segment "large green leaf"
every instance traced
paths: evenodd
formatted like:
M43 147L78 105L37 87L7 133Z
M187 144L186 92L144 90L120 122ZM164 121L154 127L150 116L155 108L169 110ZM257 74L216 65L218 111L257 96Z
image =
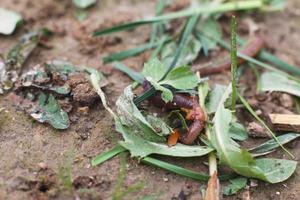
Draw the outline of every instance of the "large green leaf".
M117 131L121 133L125 141L119 142L122 146L130 151L132 156L139 157L144 157L151 154L157 154L173 156L182 157L186 157L201 156L206 154L212 151L213 149L205 147L199 146L189 146L181 144L178 144L172 147L168 147L165 143L165 138L159 135L166 135L170 133L170 128L163 129L157 130L157 127L152 126L142 114L138 109L133 102L133 94L129 85L124 91L124 94L120 96L116 103L117 107L118 116L115 120L116 126ZM162 126L166 126L162 120L158 118L157 117L154 121ZM151 116L152 120L153 121L154 116ZM159 123L158 120L161 120Z
M220 159L220 163L228 166L237 173L246 177L257 178L271 183L275 183L280 182L285 180L291 176L295 170L297 163L296 161L287 160L271 159L260 159L254 160L252 156L247 150L241 149L237 146L232 144L231 139L229 134L230 124L232 120L232 115L231 111L225 108L224 104L231 94L232 88L230 84L226 90L218 106L214 119L214 124L212 138L213 143L217 150Z
M0 34L9 35L13 33L18 23L22 20L22 16L19 14L13 11L5 9L0 7Z
M39 100L38 105L31 114L32 117L36 120L42 123L46 122L50 124L52 126L57 129L64 129L68 128L70 124L68 116L66 112L62 110L60 106L53 96L50 94L47 100L45 93L41 93L39 97Z
M260 89L263 91L276 91L288 93L296 96L300 97L300 83L294 80L290 79L284 75L279 73L273 72L266 72L262 74L260 79L261 87Z

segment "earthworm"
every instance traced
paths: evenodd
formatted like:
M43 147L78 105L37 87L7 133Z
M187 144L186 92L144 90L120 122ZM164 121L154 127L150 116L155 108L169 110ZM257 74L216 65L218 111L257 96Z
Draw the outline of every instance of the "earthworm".
M186 112L186 119L192 121L191 125L188 128L188 129L187 133L181 135L180 137L180 141L185 144L192 144L197 138L203 129L205 125L205 122L206 118L203 110L200 106L196 98L194 98L185 94L175 94L173 95L173 99L171 102L165 103L162 99L160 95L160 92L149 99L150 103L151 103L156 106L159 107L165 108L169 110L172 109L176 109L180 108L182 111ZM144 90L146 90L150 87L150 83L146 81L144 81L143 86Z
M199 71L202 76L205 76L222 72L222 71L229 70L231 66L231 60L232 59L228 58L224 60L224 61L216 63L212 63L212 64L206 67L200 66L196 66L191 69L194 71ZM250 39L248 43L246 45L240 52L240 53L250 57L252 57L256 56L263 47L264 45L264 40L260 37L257 36L252 39ZM241 58L238 58L238 63L239 65L244 63L247 61Z

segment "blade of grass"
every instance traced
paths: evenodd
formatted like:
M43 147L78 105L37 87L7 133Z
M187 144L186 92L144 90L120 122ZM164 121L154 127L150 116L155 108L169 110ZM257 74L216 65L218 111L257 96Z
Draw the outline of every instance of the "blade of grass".
M140 73L135 71L130 68L119 62L115 62L111 65L113 65L113 67L128 75L130 78L139 83L142 84L144 80L144 76Z
M234 113L236 111L236 107L237 91L237 52L237 42L236 37L237 25L237 21L235 16L232 16L231 21L231 50L230 48L231 56L231 69L232 87L232 96L231 109Z
M258 58L265 61L275 65L278 68L284 71L291 73L295 75L300 75L300 69L285 62L279 58L274 55L263 49L263 51L262 49L258 55ZM246 42L240 38L238 36L238 42L242 45L244 45Z
M157 24L153 24L152 27L151 35L149 45L150 47L156 40L158 32L163 32L164 25L161 23L155 23ZM165 5L165 1L163 0L159 0L156 6L156 16L157 16L161 15L164 9Z
M168 42L164 41L167 39L167 36L162 36L160 40L157 42L159 43L154 51L153 51L149 60L153 59L153 58L157 57L160 52L165 44Z
M221 4L217 6L204 6L191 8L184 10L167 14L153 17L135 22L127 23L119 25L106 29L94 32L92 36L98 36L120 31L132 29L132 28L143 25L155 23L168 20L195 15L204 14L222 13L225 12L237 10L247 10L252 9L259 8L263 6L263 1L261 0L250 0L246 1L237 1L225 3Z
M278 145L292 158L294 158L293 154L290 153L280 142L277 137L273 132L266 124L256 113L244 98L245 97L241 96L238 92L237 94L240 100L245 107L252 116L260 123L261 123L272 136Z
M97 156L91 161L91 165L94 166L101 164L106 161L112 158L122 152L126 151L126 149L119 145L116 145L114 148L108 151L102 153Z
M107 56L103 57L103 61L104 63L108 63L110 62L123 60L123 59L137 55L145 51L156 47L160 45L161 45L161 41L159 41L154 43L148 44L144 44L138 47L133 48L128 50L123 51L111 54ZM163 42L166 43L172 40L170 39L172 38L165 38Z
M200 174L194 171L177 166L151 157L146 157L141 160L141 161L146 164L152 165L158 167L172 172L179 175L193 179L198 181L202 181L204 182L208 181L209 177L208 175ZM234 177L236 177L236 174L230 174L228 175L222 175L218 177L219 179L223 181L228 180Z

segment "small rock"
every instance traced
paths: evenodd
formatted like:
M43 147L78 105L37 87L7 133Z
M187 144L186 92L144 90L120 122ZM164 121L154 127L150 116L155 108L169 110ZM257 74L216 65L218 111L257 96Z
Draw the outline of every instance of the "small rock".
M250 187L257 187L258 185L258 181L254 179L250 179Z
M252 122L248 124L247 130L249 134L250 138L251 137L257 138L255 137L264 138L270 138L271 136L267 130L262 126L256 122Z
M276 195L280 195L280 192L278 191L276 191Z
M281 105L286 108L293 108L294 103L293 100L292 96L288 94L284 93L280 96L279 100Z
M88 116L89 111L89 107L87 106L83 106L85 107L80 107L77 109L78 113L79 113L86 116L87 114Z
M166 182L168 182L169 179L167 177L163 177L163 181Z
M40 169L42 170L46 170L48 167L46 163L41 162L37 164Z

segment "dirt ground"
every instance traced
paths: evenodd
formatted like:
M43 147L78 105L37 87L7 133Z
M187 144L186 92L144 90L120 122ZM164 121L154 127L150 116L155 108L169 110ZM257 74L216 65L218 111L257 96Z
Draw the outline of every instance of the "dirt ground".
M35 122L9 100L9 95L0 96L0 108L4 108L7 112L1 116L0 139L0 199L58 199L111 199L118 177L120 164L118 156L98 167L91 167L90 162L94 156L113 147L118 140L119 136L113 129L113 121L98 101L91 107L88 116L74 108L71 114L71 127L65 131L58 131L45 124L40 124ZM26 63L24 72L39 63L54 59L65 59L77 65L85 65L93 67L101 71L107 76L109 83L105 91L112 106L122 92L124 87L130 83L130 79L109 65L103 65L100 58L109 53L135 46L146 41L149 35L150 27L145 25L137 30L94 39L90 38L92 31L119 23L136 19L154 13L155 1L101 1L94 7L88 10L88 16L82 23L75 18L76 9L72 6L71 1L63 0L1 0L0 6L20 12L26 20L25 24L19 28L13 36L0 36L0 54L4 53L16 43L16 39L27 31L44 26L48 27L55 32L47 46L38 47ZM241 24L246 23L250 16L257 24L266 40L268 49L284 60L292 64L300 66L300 58L298 54L300 47L299 37L300 33L300 2L296 0L290 0L285 11L273 13L254 13L240 16L239 20ZM144 182L144 187L137 192L129 194L125 199L140 199L151 194L157 194L160 199L201 199L200 188L206 185L202 183L175 175L166 171L142 164L128 156L126 160L126 175L124 188L140 182ZM247 199L247 195L254 200L295 200L300 199L300 179L298 166L297 172L286 182L273 185L267 184L259 181L237 195L225 199ZM293 105L286 105L286 101L281 94L255 96L255 76L247 69L247 76L241 79L241 84L247 87L247 97L253 106L264 113L275 111L285 113L294 112ZM204 159L170 159L166 160L203 173L207 173L207 169L203 163ZM124 63L134 69L139 71L149 55L145 53L136 57L126 59ZM297 141L289 146L297 161L300 157L299 145ZM216 82L223 82L228 78L228 74L224 74L213 77ZM283 152L279 150L269 156L280 158L288 158ZM248 115L241 113L247 123L252 120ZM70 172L73 183L69 183L67 177ZM250 146L258 142L257 141L244 144Z

